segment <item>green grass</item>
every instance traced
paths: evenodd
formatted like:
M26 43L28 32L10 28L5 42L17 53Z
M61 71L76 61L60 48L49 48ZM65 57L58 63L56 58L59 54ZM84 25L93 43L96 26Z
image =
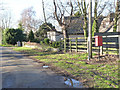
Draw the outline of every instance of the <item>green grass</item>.
M4 44L0 45L0 46L5 47L16 47L13 45L7 44L5 45Z
M19 48L15 48L14 50L19 51L23 51L29 54L35 56L33 57L45 63L50 64L63 70L68 72L68 73L73 75L73 76L78 78L81 77L81 80L91 80L91 82L95 81L94 82L93 84L92 82L92 87L97 88L118 88L118 79L119 81L118 74L118 65L114 64L110 65L109 63L107 64L85 64L87 63L83 60L86 60L88 55L87 53L77 54L68 54L70 53L62 54L56 54L56 52L45 51L41 51L30 48L18 47ZM94 53L93 56L95 55Z
M32 48L22 47L17 47L19 48L15 48L12 50L19 51L27 51L32 50Z

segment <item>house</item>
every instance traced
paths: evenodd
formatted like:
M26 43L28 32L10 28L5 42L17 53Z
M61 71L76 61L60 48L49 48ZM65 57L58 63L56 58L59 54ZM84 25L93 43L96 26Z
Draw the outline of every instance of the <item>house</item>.
M113 32L114 21L115 15L116 14L112 13L110 14L104 18L102 22L101 23L99 30L99 32Z
M64 23L70 25L64 28L67 30L67 34L69 35L69 38L75 38L84 37L84 33L83 28L84 20L82 16L80 17L76 17L72 16L74 17L64 17ZM62 39L60 38L64 38L63 37L62 33L59 33L54 31L51 31L47 32L47 37L52 41L58 41ZM100 27L101 22L103 19L103 18L102 16L99 20L98 26L99 25ZM94 19L95 18L93 18L92 23ZM69 24L70 19L71 21Z
M99 30L99 32L113 32L114 22L115 15L113 14L111 15L110 13L110 15L103 19L103 21L101 23ZM120 15L118 21L117 30L115 31L120 32Z

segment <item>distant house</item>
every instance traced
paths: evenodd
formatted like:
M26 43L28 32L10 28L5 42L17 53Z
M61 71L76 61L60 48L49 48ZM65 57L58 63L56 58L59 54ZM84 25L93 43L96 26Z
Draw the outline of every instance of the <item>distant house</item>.
M118 24L117 31L120 32L120 15L119 17Z
M105 17L101 23L99 30L99 32L113 32L113 31L114 22L113 21L115 17L115 15L116 14L112 13L111 14Z
M73 38L84 37L84 33L83 28L84 21L83 17L70 17L72 18L68 17L64 17L64 21L66 25L67 24L69 23L69 19L71 19L71 24L70 22L69 27L66 27L67 33L69 36L69 38ZM54 31L51 31L47 32L47 34L48 38L52 41L59 41L62 37L63 39L63 37L62 33L58 33ZM103 19L104 18L100 18L98 24L100 27L101 22ZM93 23L93 20L92 21Z
M79 17L73 17L71 18L71 22L69 26L69 27L66 28L67 32L67 33L69 36L69 38L84 37L84 32L82 27L83 23L83 18ZM47 37L52 41L59 41L62 39L60 38L64 38L62 33L58 33L54 31L50 31L48 32L47 33ZM64 22L67 23L68 23L69 17L64 17ZM61 30L61 32L62 32L62 31Z

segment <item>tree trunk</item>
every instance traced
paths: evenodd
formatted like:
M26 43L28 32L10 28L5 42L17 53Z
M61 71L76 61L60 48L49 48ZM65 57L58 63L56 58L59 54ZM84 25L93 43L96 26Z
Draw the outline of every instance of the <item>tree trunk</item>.
M69 34L68 36L67 32L65 28L65 25L62 25L62 29L64 40L64 48L65 52L69 51L67 49L67 44L65 43L69 43Z
M68 36L67 32L65 28L65 25L62 25L62 30L64 38L69 38L69 34Z

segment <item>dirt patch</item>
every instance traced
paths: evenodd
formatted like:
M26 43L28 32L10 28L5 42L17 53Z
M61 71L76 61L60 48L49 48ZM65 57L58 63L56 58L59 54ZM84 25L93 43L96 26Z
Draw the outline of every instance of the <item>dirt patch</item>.
M117 55L104 55L100 56L100 57L99 59L98 55L95 55L90 61L86 60L82 60L84 61L88 64L117 64L117 60L118 62L119 60Z

